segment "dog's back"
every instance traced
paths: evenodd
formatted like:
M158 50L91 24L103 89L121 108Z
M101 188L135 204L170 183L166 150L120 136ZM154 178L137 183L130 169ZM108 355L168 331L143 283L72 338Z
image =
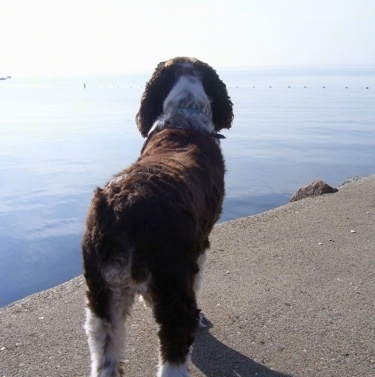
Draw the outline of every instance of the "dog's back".
M201 259L209 245L208 236L220 214L224 195L224 162L218 143L216 132L198 127L185 127L185 121L195 125L206 121L207 116L203 114L200 119L193 115L189 116L190 110L183 109L167 115L156 123L157 127L150 133L139 158L132 166L118 174L102 189L96 189L88 214L82 245L88 301L86 328L89 338L92 363L92 376L121 376L125 338L124 321L138 292L152 306L155 319L160 326L159 332L161 365L158 376L188 376L186 360L199 322L199 312L196 301L202 270ZM195 85L199 85L202 73L198 72ZM174 92L181 94L181 87Z
M176 269L172 262L169 266L167 261L179 258L188 258L195 264L198 256L208 247L208 236L220 215L224 192L224 162L221 152L212 136L204 135L198 130L166 129L149 138L138 161L128 168L115 176L103 189L98 188L95 193L87 217L87 229L83 237L84 265L87 279L94 265L94 276L101 270L111 270L113 276L117 267L118 275L111 280L120 283L127 279L131 279L133 283L143 283L150 278L150 274L161 270L159 264ZM124 273L125 265L129 272L129 276Z

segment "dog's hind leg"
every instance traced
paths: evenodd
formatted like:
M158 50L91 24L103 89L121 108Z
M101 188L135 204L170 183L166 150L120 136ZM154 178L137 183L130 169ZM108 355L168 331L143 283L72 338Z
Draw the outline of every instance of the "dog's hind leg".
M96 301L95 295L91 292L88 293L89 301L86 310L86 316L85 329L87 334L91 357L91 377L119 377L123 376L122 364L124 359L126 335L125 324L126 317L134 301L134 293L125 287L112 287L105 290L104 294L102 290L99 298L103 301ZM97 310L101 305L106 306L104 311L103 309Z
M160 363L157 377L189 377L188 366L188 360L191 349L198 326L199 318L199 311L196 303L192 280L188 278L189 274L184 271L179 271L175 269L172 271L164 271L156 276L153 274L150 284L151 293L153 297L153 304L154 314L156 321L160 326L158 334L160 343Z

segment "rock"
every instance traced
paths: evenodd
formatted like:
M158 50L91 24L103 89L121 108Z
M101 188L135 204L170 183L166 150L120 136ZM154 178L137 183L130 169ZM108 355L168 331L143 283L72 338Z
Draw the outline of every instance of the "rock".
M294 202L311 196L319 196L325 194L338 192L338 188L334 188L328 185L328 184L321 180L315 180L313 181L307 185L299 189L293 196L290 200L290 202Z

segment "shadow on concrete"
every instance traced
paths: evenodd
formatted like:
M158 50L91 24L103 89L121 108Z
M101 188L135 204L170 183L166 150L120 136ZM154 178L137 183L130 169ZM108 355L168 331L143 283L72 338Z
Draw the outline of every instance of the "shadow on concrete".
M256 362L237 351L227 346L218 340L210 333L208 329L198 331L194 344L191 359L194 365L208 377L283 377L292 377L292 376L272 370L263 365Z

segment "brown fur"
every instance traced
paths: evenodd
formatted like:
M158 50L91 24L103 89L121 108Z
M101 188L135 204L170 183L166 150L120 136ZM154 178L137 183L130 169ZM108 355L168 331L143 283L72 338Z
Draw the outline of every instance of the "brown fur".
M86 228L82 243L85 276L88 288L88 307L94 315L109 325L114 323L114 300L119 300L115 293L122 289L127 294L134 294L133 288L145 283L147 292L140 292L149 298L153 305L153 314L160 327L161 361L179 364L184 363L198 326L199 312L193 287L195 277L199 269L197 259L209 246L208 237L221 212L224 190L224 160L220 149L213 135L199 130L168 127L150 134L137 161L128 168L116 175L103 189L97 188L87 215ZM145 135L152 124L148 114L147 126L142 123L140 114L153 113L154 122L160 110L148 112L142 108L148 100L144 94L138 118ZM230 111L225 120L218 123L218 129L224 127L229 128L233 115L230 101L224 85L213 70L212 75L224 88ZM162 70L172 67L180 67L181 60L165 63ZM199 71L204 83L207 67L200 61L196 70L204 66L204 72ZM131 307L124 307L124 320ZM168 93L168 89L160 94L161 101ZM169 80L173 83L176 78L174 73ZM157 96L157 91L154 87L152 96ZM160 75L160 64L155 75Z

